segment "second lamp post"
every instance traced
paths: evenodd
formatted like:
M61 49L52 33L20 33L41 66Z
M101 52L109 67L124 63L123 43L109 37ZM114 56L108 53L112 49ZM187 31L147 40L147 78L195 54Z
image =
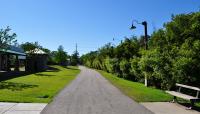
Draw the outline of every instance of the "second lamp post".
M148 22L144 21L141 23L140 23L136 20L133 20L131 28L130 27L131 30L136 29L136 26L133 25L134 22L138 23L136 24L142 24L144 27L144 31L145 35L144 38L145 50L149 49L148 48L148 40L147 27L147 23ZM148 83L147 80L147 76L145 72L145 85L146 87Z

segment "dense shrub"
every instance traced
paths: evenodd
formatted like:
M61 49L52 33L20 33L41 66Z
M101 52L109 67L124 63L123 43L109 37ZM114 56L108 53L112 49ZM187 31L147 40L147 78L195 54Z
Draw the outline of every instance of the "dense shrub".
M81 57L85 65L91 67L104 70L108 72L114 73L121 77L135 81L144 82L144 77L147 76L148 80L148 85L153 86L164 89L170 89L174 87L175 83L180 83L200 87L200 26L200 12L195 13L183 14L172 16L172 21L168 22L164 24L164 28L154 31L149 40L148 45L149 49L144 51L144 37L142 36L139 38L134 37L130 38L125 38L125 40L115 47L109 43L102 47L98 51L89 53Z
M131 75L133 80L140 82L144 82L144 78L142 74L141 73L141 69L140 71L139 65L140 57L138 57L134 56L134 57L130 59L130 65L131 69L130 67L129 71Z
M122 59L119 64L120 68L120 70L122 73L122 77L126 79L131 79L131 77L133 81L133 77L130 76L129 68L130 69L131 68L130 63L128 60L124 59Z

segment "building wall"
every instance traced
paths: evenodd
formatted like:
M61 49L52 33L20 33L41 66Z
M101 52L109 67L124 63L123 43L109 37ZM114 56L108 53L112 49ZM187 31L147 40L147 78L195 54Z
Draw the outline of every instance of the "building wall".
M7 67L8 63L6 62L8 62L7 58L8 60L7 55L3 54L0 54L0 70L6 71L7 69Z
M2 55L0 53L0 70L1 72L1 67L2 59Z
M30 72L34 72L43 71L45 70L47 66L46 67L47 61L47 56L45 55L30 55L32 56L28 56L26 59L26 71Z

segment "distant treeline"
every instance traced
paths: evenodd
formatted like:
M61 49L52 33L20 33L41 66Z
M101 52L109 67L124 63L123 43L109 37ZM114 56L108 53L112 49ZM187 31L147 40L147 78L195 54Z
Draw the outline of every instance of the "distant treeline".
M50 66L51 64L68 65L74 65L74 66L79 64L80 63L79 58L79 54L77 50L75 51L74 52L71 56L66 53L68 52L65 51L63 46L61 44L58 48L57 51L52 51L42 46L37 42L27 42L20 44L18 43L16 38L17 36L17 34L15 33L10 33L11 30L9 26L4 29L0 29L0 54L4 52L1 50L7 50L12 49L12 51L21 51L22 54L24 50L25 54L26 52L35 50L35 49L44 51L48 56L47 62Z
M166 89L170 89L174 87L175 83L180 83L200 87L200 12L193 12L195 13L172 15L172 21L164 24L163 28L158 30L154 31L148 40L148 50L145 50L144 45L144 37L142 36L139 38L135 37L127 38L118 45L114 47L110 42L101 48L97 51L94 51L84 55L81 58L83 64L89 67L98 69L113 73L120 77L130 80L141 82L144 82L144 76L147 75L148 79L148 85L158 88Z

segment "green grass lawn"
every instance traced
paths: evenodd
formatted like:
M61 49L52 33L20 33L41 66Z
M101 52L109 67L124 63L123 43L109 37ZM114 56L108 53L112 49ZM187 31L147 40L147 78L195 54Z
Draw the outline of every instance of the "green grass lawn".
M125 80L114 75L110 73L106 73L108 72L98 70L102 75L103 76L124 93L131 98L138 102L161 102L173 100L171 99L174 98L170 95L161 90L156 89L148 87L145 87L144 84L139 83L131 81Z
M173 98L174 97L161 90L152 88L150 87L145 87L144 84L143 84L136 82L126 80L118 77L113 74L105 72L105 71L98 70L99 73L103 76L115 86L118 88L125 94L131 98L138 102L162 102L171 101ZM190 102L186 100L180 98L176 98L178 99L178 103L185 105L190 105ZM200 103L198 102L196 103L195 104L196 108L200 108Z
M3 81L0 82L0 101L11 102L33 102L46 103L50 102L55 95L68 84L73 80L80 71L77 67L69 67L65 68L60 66L51 66L51 69L44 72L41 72L33 74L21 76L10 79Z

